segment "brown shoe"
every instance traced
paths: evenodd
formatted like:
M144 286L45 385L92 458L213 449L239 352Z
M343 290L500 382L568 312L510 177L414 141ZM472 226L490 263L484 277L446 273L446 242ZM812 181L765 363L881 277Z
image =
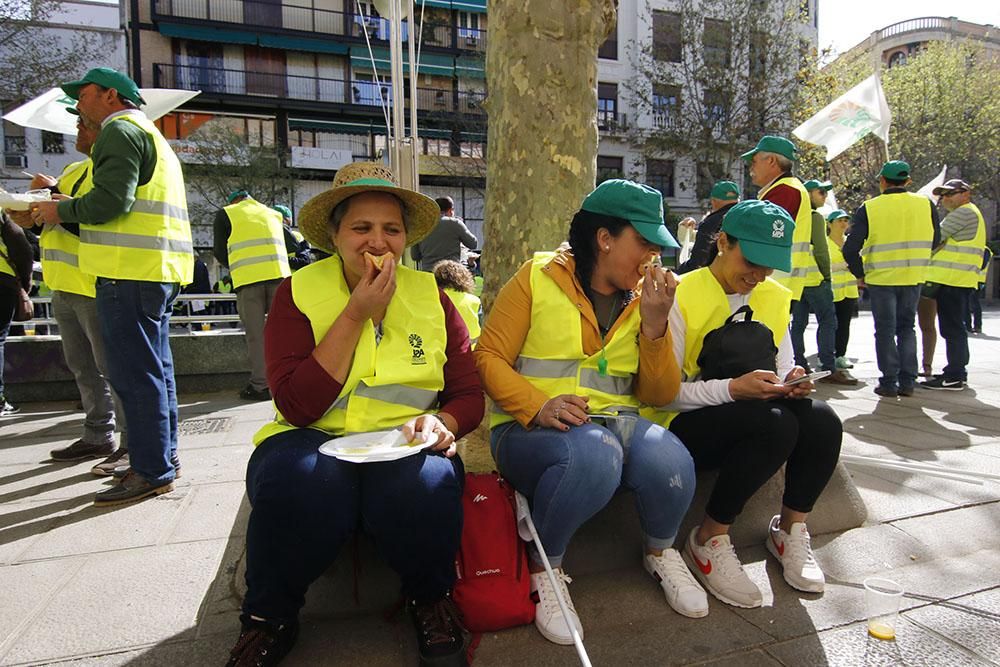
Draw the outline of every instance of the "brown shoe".
M113 453L116 447L115 442L113 441L98 444L88 443L80 439L68 446L60 449L50 450L50 456L52 460L60 462L68 462L105 457Z
M174 487L173 481L154 483L148 481L130 470L118 484L106 490L95 494L93 506L106 506L127 504L172 491Z
M858 384L858 380L852 376L845 370L840 369L835 371L831 374L818 380L818 382L850 386L855 386Z

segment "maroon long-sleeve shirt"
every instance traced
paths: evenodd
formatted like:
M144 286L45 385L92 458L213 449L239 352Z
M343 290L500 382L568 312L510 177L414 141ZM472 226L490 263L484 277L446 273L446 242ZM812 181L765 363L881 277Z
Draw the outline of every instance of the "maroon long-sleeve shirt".
M277 408L288 422L296 426L305 427L318 420L335 401L343 386L324 370L311 354L316 346L310 322L293 302L290 278L283 281L276 292L265 326L265 350L268 383ZM459 426L454 435L459 438L475 429L483 418L485 408L482 390L471 352L468 331L459 313L444 292L439 290L440 301L444 311L447 336L444 388L439 395L439 410L454 416Z

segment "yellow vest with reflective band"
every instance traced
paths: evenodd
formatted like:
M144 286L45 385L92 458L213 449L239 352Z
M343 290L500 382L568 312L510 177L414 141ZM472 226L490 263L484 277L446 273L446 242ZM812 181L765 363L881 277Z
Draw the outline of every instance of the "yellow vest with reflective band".
M438 405L438 396L444 385L444 367L446 360L447 332L438 289L434 275L397 266L396 289L382 324L383 335L378 345L372 320L366 321L355 349L349 374L338 397L323 416L308 427L334 436L396 428L413 418L433 411ZM297 271L291 278L292 298L297 308L309 318L316 344L320 342L347 304L350 297L339 256L335 255ZM278 411L274 421L261 428L252 439L255 445L275 434L294 429Z
M908 192L900 192L880 195L864 203L869 225L868 236L861 251L865 274L865 282L875 285L915 285L925 281L932 248L934 234L930 202L926 197Z
M530 280L532 302L530 327L514 367L533 386L549 397L566 394L587 396L589 413L638 412L639 403L634 394L634 381L639 365L638 339L640 320L637 304L628 310L624 318L620 316L609 339L605 341L604 353L607 363L605 376L600 374L598 364L602 352L587 356L583 351L581 316L578 306L546 273L545 268L556 254L551 252L535 253L531 267ZM514 419L496 406L490 420L491 429Z
M455 305L457 309L468 329L471 343L474 346L481 334L481 329L479 319L479 313L481 302L479 298L472 294L458 291L449 288L444 290L445 293Z
M809 195L798 178L791 176L787 176L776 181L757 195L762 201L767 193L779 185L786 185L798 191L800 195L799 209L793 217L795 224L792 240L791 253L791 273L775 271L774 279L792 291L792 300L800 300L803 287L812 287L820 284L823 278L814 257L811 243L812 213Z
M857 280L849 270L841 248L831 238L827 237L827 243L829 251L831 267L831 283L834 302L842 301L846 298L859 298Z
M707 334L723 326L732 313L726 292L707 266L684 275L679 282L675 298L675 307L679 309L685 323L685 345L682 369L687 379L692 380L698 379L700 371L697 361ZM773 335L775 347L780 347L782 341L787 334L790 316L791 291L771 278L767 278L764 282L758 284L750 294L749 305L753 312L753 319L762 323L770 329ZM652 408L644 408L642 412L644 417L667 427L678 413Z
M228 240L229 268L235 288L263 281L280 279L291 275L283 231L282 214L250 198L246 198L239 202L225 207L225 211L231 223L231 232Z
M973 239L959 242L949 237L940 249L932 254L925 281L952 286L976 288L981 281L980 276L986 239L985 221L981 212L975 204L968 203L958 208L970 208L978 217L977 232Z
M8 250L1 234L0 237L0 273L18 277L14 269L7 259L9 256ZM21 284L19 280L17 284ZM0 209L1 212L4 209Z
M60 225L45 225L39 240L43 276L43 280L52 290L76 294L92 298L96 296L95 283L96 279L94 275L83 273L79 268L79 253L80 239ZM90 158L70 164L64 170L56 185L61 193L74 196L81 196L92 190L92 164Z
M180 163L171 147L156 128L147 118L125 113L110 122L129 122L143 129L153 141L158 159L149 183L138 186L134 194L135 200L130 211L105 224L80 224L80 268L83 272L110 279L189 284L193 278L193 247L186 203L186 192Z

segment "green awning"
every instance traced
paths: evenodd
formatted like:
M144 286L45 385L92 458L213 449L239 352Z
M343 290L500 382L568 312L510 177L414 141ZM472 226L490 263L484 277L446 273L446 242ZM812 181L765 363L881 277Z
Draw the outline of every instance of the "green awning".
M460 135L460 141L469 142L482 143L486 142L487 138L486 133L478 133L462 132Z
M460 56L456 58L455 67L455 72L460 77L480 78L485 79L485 59L481 57L469 56Z
M452 135L452 131L447 129L429 128L418 128L418 137L433 138L446 138L450 139Z
M429 7L437 7L452 10L480 13L487 13L486 0L414 0L414 4L417 6L423 5Z
M290 130L311 130L347 134L386 134L385 125L380 123L357 123L319 120L311 119L289 119L288 124Z
M292 51L302 51L331 54L349 54L349 47L344 44L340 44L328 39L320 39L296 37L285 35L259 34L258 39L259 46L277 48Z
M451 56L436 54L422 53L420 59L418 67L420 74L426 74L453 77L455 69L455 63ZM371 71L371 61L367 47L350 47L351 66L355 71ZM391 68L391 57L388 49L380 48L373 48L372 52L377 68L381 71L389 72ZM409 73L409 68L404 55L404 73Z
M235 44L256 45L259 37L254 32L231 30L224 30L205 26L185 24L159 23L159 32L165 36L204 41Z

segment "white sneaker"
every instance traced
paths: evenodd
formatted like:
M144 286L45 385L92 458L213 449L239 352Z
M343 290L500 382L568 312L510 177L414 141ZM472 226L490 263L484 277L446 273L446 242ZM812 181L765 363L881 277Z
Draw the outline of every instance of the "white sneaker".
M771 521L766 545L768 549L782 564L784 578L789 585L801 591L817 593L823 592L825 584L824 574L815 559L810 546L810 537L805 523L792 523L790 535L780 528L780 516L776 514Z
M665 594L668 604L679 614L692 618L700 618L706 616L709 611L707 596L704 590L694 578L678 551L674 549L664 549L661 555L646 554L644 558L644 567L659 583Z
M748 608L759 607L762 603L762 595L759 589L746 574L727 535L713 536L704 547L697 544L694 538L699 528L695 527L691 532L685 544L685 555L693 572L709 592L722 601L733 606Z
M537 593L536 611L534 623L541 634L551 642L562 645L573 645L572 635L568 625L562 613L558 600L547 573L543 572L531 574L531 589L533 596ZM562 596L570 616L570 621L576 629L582 641L583 635L582 626L569 594L567 584L573 580L560 569L555 568L554 573Z

